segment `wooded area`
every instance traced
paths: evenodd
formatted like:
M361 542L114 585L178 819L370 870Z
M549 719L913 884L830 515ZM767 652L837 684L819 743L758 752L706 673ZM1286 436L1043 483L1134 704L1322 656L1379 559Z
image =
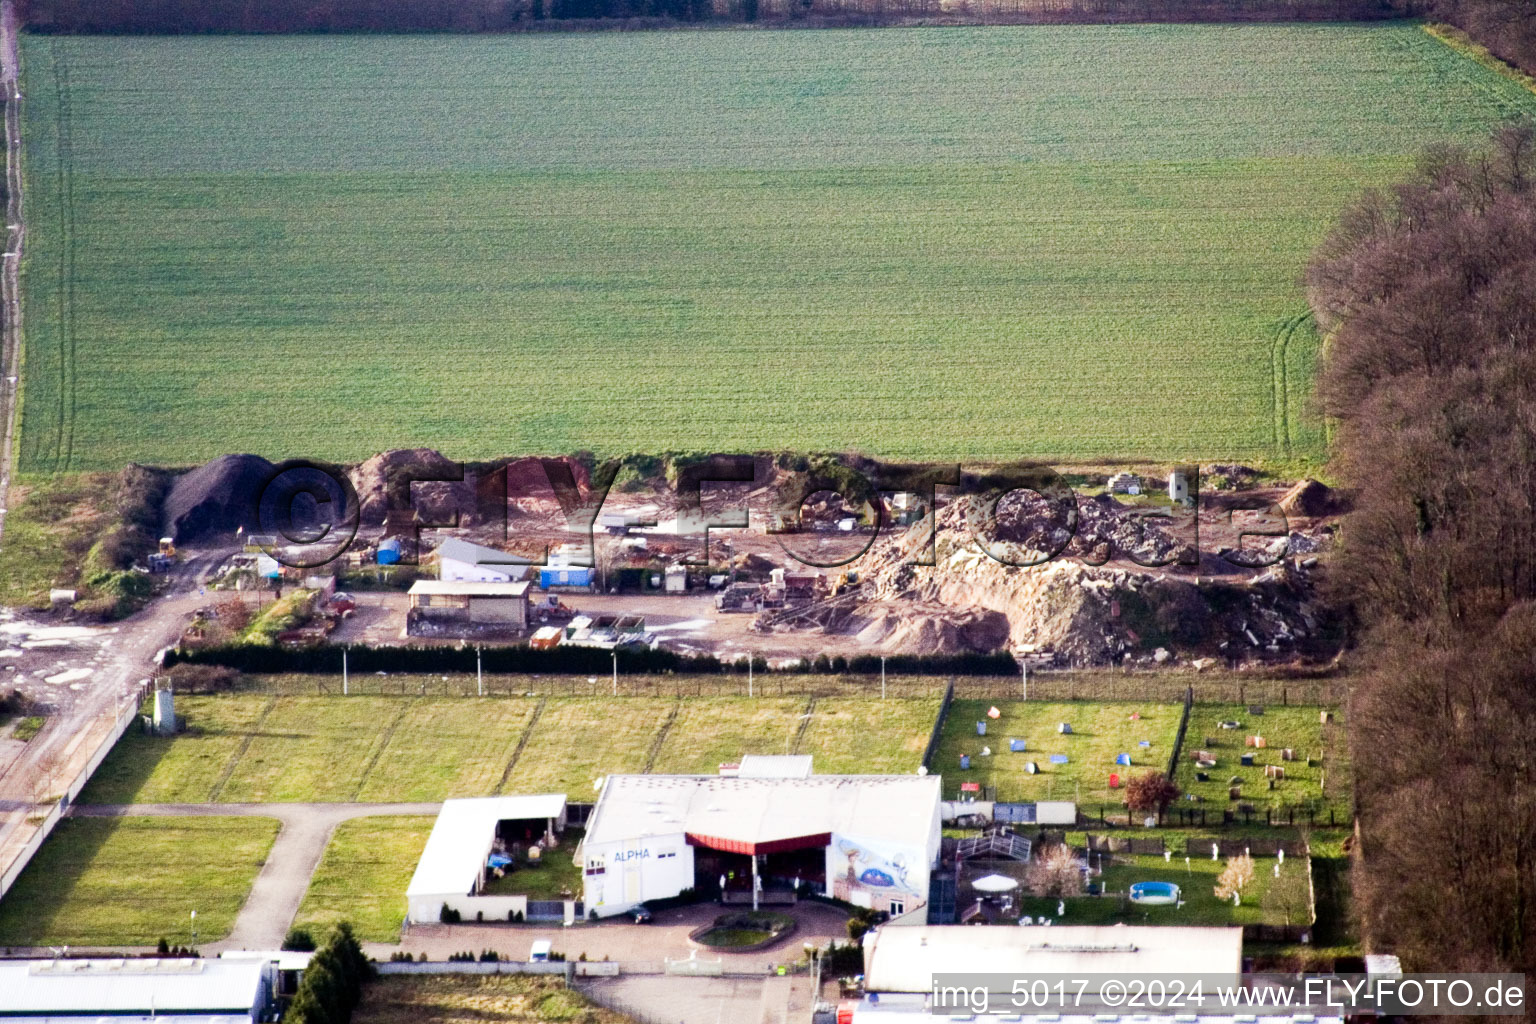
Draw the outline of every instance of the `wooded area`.
M1530 73L1536 73L1536 5L1527 0L1436 0L1433 9L1434 16L1455 25L1472 36L1497 57Z
M1423 0L275 0L257 5L242 0L24 0L21 13L33 32L132 34L420 32L507 32L562 27L604 27L613 20L635 29L706 21L792 23L812 26L889 24L922 21L949 24L1016 24L1154 22L1235 22L1371 20L1421 12Z
M1308 270L1311 302L1331 340L1318 388L1323 408L1338 424L1335 469L1356 495L1356 508L1346 521L1336 580L1362 627L1361 669L1350 712L1357 776L1364 845L1357 887L1366 934L1401 955L1410 970L1528 970L1536 965L1536 768L1528 756L1536 741L1536 328L1536 128L1528 124L1503 128L1488 153L1432 152L1412 178L1386 195L1370 195L1345 215Z

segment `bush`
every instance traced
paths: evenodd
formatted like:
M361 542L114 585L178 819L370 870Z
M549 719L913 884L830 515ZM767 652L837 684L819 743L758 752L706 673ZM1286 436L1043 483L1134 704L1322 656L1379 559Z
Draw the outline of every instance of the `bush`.
M313 952L318 947L311 931L306 928L294 927L289 930L284 939L280 948L288 951Z
M461 923L462 919L461 912L448 906L445 901L440 910L440 923L449 924L454 924Z

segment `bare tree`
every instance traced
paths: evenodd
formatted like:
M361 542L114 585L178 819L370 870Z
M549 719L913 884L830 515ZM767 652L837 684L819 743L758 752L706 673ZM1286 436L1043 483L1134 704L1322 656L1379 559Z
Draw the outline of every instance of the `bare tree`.
M1213 892L1218 899L1227 900L1240 895L1243 889L1252 882L1255 872L1254 862L1250 854L1245 853L1230 858L1218 878Z
M1026 887L1034 896L1062 898L1079 895L1083 888L1083 874L1082 867L1071 848L1065 844L1053 844L1036 851L1026 871Z

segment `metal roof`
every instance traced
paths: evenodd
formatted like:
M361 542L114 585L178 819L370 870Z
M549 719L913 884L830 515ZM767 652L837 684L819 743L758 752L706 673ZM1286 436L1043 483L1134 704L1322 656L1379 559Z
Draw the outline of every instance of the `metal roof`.
M0 993L4 993L0 1016L158 1014L237 1015L246 1021L260 994L265 963L253 960L114 958L110 959L0 960Z
M415 595L488 597L508 597L513 598L525 596L530 588L529 581L504 582L482 581L464 581L418 580L411 587L409 593Z
M477 544L457 538L446 538L434 551L441 558L449 558L470 564L487 566L514 575L526 572L531 564L528 560L504 551Z
M811 776L813 768L813 757L809 755L744 755L740 760L738 778L805 778Z
M1237 976L1241 971L1242 935L1241 927L1115 926L1056 925L1009 927L902 926L879 928L866 943L869 966L865 989L878 992L931 992L933 975L945 973L1115 974L1120 975L1192 973Z
M935 842L941 779L936 776L862 776L814 775L804 778L760 778L712 776L609 775L587 824L587 845L683 833L755 845L833 832L856 837L906 843L925 849Z
M456 799L444 802L407 890L407 896L468 895L478 878L491 847L494 829L498 821L559 818L564 811L567 798L562 794L535 795Z

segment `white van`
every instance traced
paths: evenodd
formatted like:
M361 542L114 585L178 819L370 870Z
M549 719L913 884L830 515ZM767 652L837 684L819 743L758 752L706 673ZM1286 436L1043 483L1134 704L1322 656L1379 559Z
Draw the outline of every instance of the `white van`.
M548 940L538 940L532 944L528 960L529 963L549 963L552 947L552 943Z

